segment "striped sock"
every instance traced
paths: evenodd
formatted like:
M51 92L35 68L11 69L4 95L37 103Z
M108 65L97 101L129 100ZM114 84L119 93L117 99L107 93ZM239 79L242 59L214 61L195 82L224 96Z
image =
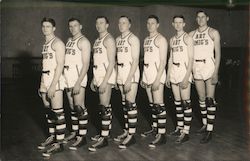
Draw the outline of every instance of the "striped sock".
M124 127L127 131L128 129L129 126L128 125L128 112L125 105L125 101L122 101L123 112L124 120Z
M155 129L157 129L157 116L153 111L152 113L152 127ZM149 103L149 106L152 111L152 108L154 108L154 104L153 103Z
M202 121L203 125L207 125L207 109L205 101L203 101L199 100L199 103L201 111Z
M81 136L85 136L87 132L88 117L88 113L86 108L84 106L83 110L84 108L84 113L80 116L78 117L79 121L79 131L78 135Z
M177 124L177 128L179 129L183 129L184 125L184 116L183 109L181 103L181 101L174 101L174 102L176 109Z
M155 104L154 107L157 112L156 111L157 115L157 125L158 129L157 133L160 134L165 134L166 132L166 115L165 104Z
M128 113L128 130L129 134L135 134L136 130L137 120L137 108L136 103L133 103L127 102L126 107L127 105Z
M103 108L102 111L102 125L101 136L105 137L109 136L109 134L111 127L112 113L111 109L111 105L110 105L106 107L104 106L100 107Z
M214 102L214 99L212 98L208 98L206 99L207 109L207 131L213 131L214 124L215 118L216 106Z
M62 108L58 109L54 109L54 113L55 112L57 116L56 125L56 141L60 143L61 142L62 142L65 136L66 124L65 122L64 109Z
M78 118L75 111L72 110L71 113L72 127L72 131L77 133L79 129L78 120Z
M191 101L189 100L184 100L183 102L182 100L182 104L184 111L184 127L183 131L185 134L189 134L191 123L192 118L192 114Z

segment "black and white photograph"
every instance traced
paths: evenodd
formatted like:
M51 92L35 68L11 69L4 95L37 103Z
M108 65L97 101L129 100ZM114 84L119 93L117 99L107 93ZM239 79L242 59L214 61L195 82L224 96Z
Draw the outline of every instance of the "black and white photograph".
M140 0L135 1L127 0L92 0L0 0L1 69L0 130L0 161L38 161L42 160L61 161L220 161L250 161L250 100L249 9L249 0L203 0L158 0L154 1Z

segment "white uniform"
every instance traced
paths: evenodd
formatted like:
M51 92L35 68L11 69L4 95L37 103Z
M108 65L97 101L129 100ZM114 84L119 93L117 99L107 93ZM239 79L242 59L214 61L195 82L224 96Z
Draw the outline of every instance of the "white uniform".
M116 40L117 54L117 62L118 68L117 83L120 85L124 85L126 81L130 71L133 59L132 60L131 45L129 42L129 37L134 34L130 33L125 37L123 39L120 35ZM137 66L136 72L132 78L132 82L138 83L139 81L140 74L139 70L139 66Z
M155 36L150 38L150 37L145 38L144 43L144 67L142 81L147 85L152 85L156 78L158 71L158 70L160 63L160 57L159 46L158 48L155 44L155 40L158 36L159 34L155 35ZM160 80L161 83L164 84L166 79L166 71L164 70Z
M207 27L207 28L205 31L201 32L198 31L198 28L195 32L193 36L194 44L194 59L193 70L194 78L198 80L205 80L210 79L215 69L214 49L214 42L210 36L209 33L209 27Z
M56 38L56 37L43 45L42 54L43 59L42 64L42 72L40 88L40 92L48 93L47 92L53 80L56 68L57 67L56 54L55 50L52 49L52 44ZM65 80L63 75L61 75L57 84L56 85L56 90L64 90L66 83L65 85Z
M94 61L93 71L94 77L93 82L95 86L99 87L101 84L106 74L107 69L109 64L109 62L107 54L108 54L107 51L106 47L104 45L104 40L109 34L108 32L108 34L104 36L104 37L100 39L101 38L96 39L96 40L93 47L94 51L93 61ZM116 84L116 73L115 68L114 68L108 81L109 84Z
M186 33L184 32L181 36L177 37L178 36L174 36L172 39L171 49L172 55L172 65L170 71L170 82L174 84L178 84L178 83L182 82L186 74L188 65L188 50L187 45L184 40ZM189 80L190 82L192 81L192 77L190 74Z
M81 51L78 46L78 44L81 38L85 37L83 36L81 36L73 40L72 38L69 39L66 45L66 52L65 59L64 74L66 79L67 87L68 88L73 88L75 84L78 79L83 65L82 60L82 56ZM87 83L87 74L86 74L81 83L82 88L83 87L86 87Z

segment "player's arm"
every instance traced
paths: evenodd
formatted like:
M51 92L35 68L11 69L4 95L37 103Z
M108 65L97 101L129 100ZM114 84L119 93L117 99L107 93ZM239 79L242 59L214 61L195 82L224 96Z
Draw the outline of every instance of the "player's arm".
M111 75L115 65L116 52L115 39L114 41L113 37L109 36L105 38L104 43L105 48L106 46L107 51L107 55L109 63L109 65L108 65L106 73L104 78L103 83L107 84L109 79Z
M48 95L50 98L54 96L55 89L60 77L63 71L64 66L65 52L65 47L64 43L60 40L56 39L52 44L52 49L55 50L55 53L57 65L55 71L52 82L50 86L50 88L48 92ZM53 91L50 91L51 90Z
M134 35L130 37L129 42L131 44L131 48L132 62L131 66L127 79L127 81L131 82L132 78L134 75L137 69L139 63L140 47L140 43L139 39L135 36Z
M82 38L78 43L78 45L81 51L81 55L82 63L83 65L78 78L77 83L79 83L80 84L86 75L89 68L90 58L91 46L89 40L85 38Z
M168 67L167 74L166 85L169 89L170 87L170 72L172 67L173 61L173 60L172 56L173 58L172 53L173 55L172 50L172 37L170 40L170 56L168 62Z
M157 44L159 48L160 62L159 68L157 73L156 80L156 81L160 81L162 75L165 69L166 64L167 60L167 50L168 46L167 41L164 37L159 37L158 42L158 44Z
M191 37L187 35L186 35L184 39L184 40L187 45L188 59L187 69L186 76L185 74L184 80L188 80L192 71L193 61L193 51L194 53L193 45L193 41L192 37Z
M220 39L220 35L218 31L214 29L213 28L211 35L214 41L215 53L215 68L214 75L218 75L219 68L220 64L221 56L221 48Z

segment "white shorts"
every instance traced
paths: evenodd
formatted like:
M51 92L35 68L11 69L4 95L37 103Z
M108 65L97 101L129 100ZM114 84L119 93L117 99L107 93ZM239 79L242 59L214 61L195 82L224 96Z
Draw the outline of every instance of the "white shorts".
M176 63L172 64L170 72L170 82L174 84L177 84L182 82L186 74L187 70L187 68L185 64L183 63ZM192 80L192 74L190 74L189 81L191 84Z
M78 65L74 65L76 66L65 66L64 69L64 74L66 81L66 88L73 88L75 84L79 77L81 70L82 67L79 66L78 68ZM87 85L87 74L86 74L81 83L81 86L85 88Z
M206 80L212 77L213 74L215 69L215 61L213 57L209 58L208 58L200 60L194 60L193 69L193 73L195 81L196 80Z
M148 86L152 85L156 78L158 70L156 66L157 65L150 65L146 66L144 65L143 75L142 77L142 81ZM160 80L160 83L165 84L166 78L166 70L164 70Z
M47 93L48 90L53 80L54 76L54 72L51 72L47 73L43 73L41 77L41 80L40 87L39 91L43 93ZM63 75L61 75L57 84L56 85L56 90L64 90L64 89L66 86L65 79Z
M101 70L94 68L93 69L94 78L93 76L93 82L95 86L99 87L103 81L104 78L106 73L106 70ZM114 68L113 70L110 77L108 81L109 84L114 85L116 84L116 71Z
M121 64L123 65L118 65L117 81L117 84L122 85L124 85L126 81L130 71L131 67L131 65L130 64L126 65ZM137 67L136 72L135 72L131 82L133 83L137 83L139 82L140 74L139 67Z

